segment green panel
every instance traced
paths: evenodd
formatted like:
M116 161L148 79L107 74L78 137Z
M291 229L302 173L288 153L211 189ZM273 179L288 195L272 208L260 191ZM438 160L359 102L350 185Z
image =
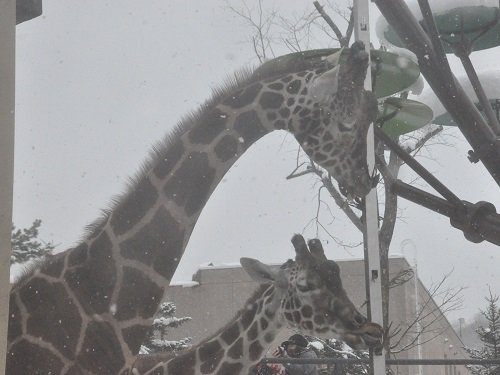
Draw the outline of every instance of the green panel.
M371 59L372 81L375 88L374 92L378 98L386 97L405 90L414 83L418 79L420 72L417 64L407 58L399 56L395 54L378 50L371 50ZM321 63L325 57L340 50L336 49L324 49L312 50L285 55L266 62L257 69L254 74L264 77L269 77L275 74L282 74L285 72L296 72Z
M432 110L425 104L412 100L397 98L387 98L383 103L379 105L379 114L377 120L379 123L383 118L386 119L382 124L382 128L386 134L394 137L414 131L426 125L432 120L433 114Z
M378 98L386 97L403 91L415 83L419 76L420 72L418 65L409 59L389 52L377 50L371 50L372 66L372 83L375 93Z
M436 24L443 40L448 42L442 43L446 53L454 53L449 43L459 43L463 38L471 42L473 40L472 51L476 51L495 47L500 45L500 11L499 7L473 6L468 7L462 7L453 9L446 13L434 16ZM384 32L384 37L392 44L401 47L406 47L390 25Z

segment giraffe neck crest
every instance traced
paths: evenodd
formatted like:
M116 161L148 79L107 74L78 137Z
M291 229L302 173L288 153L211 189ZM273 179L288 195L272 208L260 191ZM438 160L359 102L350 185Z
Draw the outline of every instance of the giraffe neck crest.
M349 191L362 196L372 186L365 159L356 145L364 142L367 128L376 113L376 99L359 85L366 71L368 58L361 45L356 45L346 52L345 61L336 72L320 54L309 59L297 53L289 59L276 59L253 71L238 72L223 88L214 90L213 96L197 111L185 117L180 123L153 151L135 178L130 179L129 189L112 204L95 223L90 225L85 238L75 248L48 258L13 288L10 295L7 370L9 374L34 373L54 373L123 374L130 370L171 279L183 254L200 213L218 184L237 159L255 142L270 131L282 129L292 132L308 155L325 168ZM340 93L330 92L331 100L328 107L318 103L310 92L312 82L322 82ZM338 82L338 86L331 86L328 82Z

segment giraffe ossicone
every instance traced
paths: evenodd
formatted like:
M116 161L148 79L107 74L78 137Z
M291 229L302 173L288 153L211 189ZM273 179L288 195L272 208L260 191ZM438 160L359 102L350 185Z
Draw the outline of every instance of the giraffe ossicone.
M7 374L90 374L105 375L128 374L179 262L200 214L215 188L238 158L256 141L273 130L283 129L292 133L309 156L328 171L351 195L365 196L374 183L366 163L366 134L370 123L375 119L377 108L375 96L362 88L369 58L362 44L357 43L333 57L325 51L290 55L267 62L253 72L237 74L233 80L220 89L196 112L184 118L176 129L155 149L150 159L125 193L90 227L86 235L76 247L50 257L20 279L11 287L8 336Z
M302 235L296 235L291 239L296 253L295 260L289 260L277 269L250 258L241 258L241 265L248 274L261 285L232 320L212 336L193 347L186 353L175 356L170 353L165 354L165 359L160 355L140 357L135 365L133 375L193 375L197 374L246 375L261 359L283 327L295 329L312 336L341 339L354 349L381 348L384 330L379 325L369 322L355 307L343 288L338 263L327 259L320 241L316 239L310 240L307 245Z

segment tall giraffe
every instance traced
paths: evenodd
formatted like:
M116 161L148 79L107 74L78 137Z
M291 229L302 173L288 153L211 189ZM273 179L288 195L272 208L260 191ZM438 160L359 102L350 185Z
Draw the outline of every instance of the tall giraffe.
M305 242L302 236L296 235L291 239L296 253L295 261L290 260L283 264L278 271L254 259L242 258L241 263L246 272L256 281L262 284L236 315L225 327L184 354L172 357L172 353L163 354L167 358L162 361L162 355L144 356L139 357L132 373L136 375L187 375L204 374L233 375L248 375L250 369L260 361L266 350L283 327L298 329L310 335L341 339L355 349L381 346L383 333L382 328L376 324L367 322L366 318L357 311L343 288L338 264L327 259L320 241L316 239Z
M365 142L368 124L376 117L377 106L374 95L362 89L368 63L368 56L362 44L356 43L352 47L328 56L324 51L309 55L295 54L290 58L272 60L252 73L241 73L204 104L199 111L184 118L174 132L158 147L130 188L103 217L90 227L87 235L78 246L48 258L15 283L11 290L7 369L8 375L31 374L128 374L159 305L180 260L199 215L214 189L229 169L248 147L264 135L276 129L286 129L294 135L306 153L333 175L351 195L365 196L373 183L365 161Z

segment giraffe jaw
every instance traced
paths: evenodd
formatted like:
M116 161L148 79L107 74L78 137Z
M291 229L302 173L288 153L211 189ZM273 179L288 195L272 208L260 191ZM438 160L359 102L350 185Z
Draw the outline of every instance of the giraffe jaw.
M382 327L375 323L366 323L357 330L349 332L346 332L341 335L341 339L354 349L364 349L371 348L377 350L383 347L384 332Z

